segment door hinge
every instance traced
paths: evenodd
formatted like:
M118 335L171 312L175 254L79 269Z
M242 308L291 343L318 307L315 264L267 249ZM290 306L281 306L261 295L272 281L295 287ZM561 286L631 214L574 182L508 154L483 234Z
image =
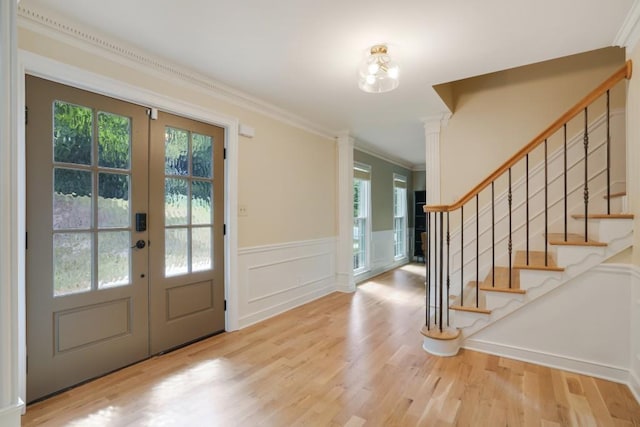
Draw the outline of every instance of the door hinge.
M29 107L25 106L25 125L29 124L28 123L28 108Z
M25 250L28 250L28 232L25 232Z
M224 311L228 310L227 309L227 301L225 298L224 303Z
M223 159L226 160L227 158L227 150L225 147L223 150Z
M223 224L223 235L226 235L226 224Z

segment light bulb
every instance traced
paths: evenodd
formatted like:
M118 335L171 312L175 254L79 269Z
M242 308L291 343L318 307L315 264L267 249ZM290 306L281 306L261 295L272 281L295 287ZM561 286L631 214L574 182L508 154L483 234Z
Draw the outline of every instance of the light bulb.
M393 66L389 68L387 73L389 77L394 79L398 79L399 75L399 70L398 66L394 66L396 65Z
M370 74L371 75L367 75L366 80L367 84L369 84L371 85L375 83L376 79L376 77L375 76Z
M368 65L368 70L370 74L375 74L379 71L380 67L378 63L377 62L373 62Z

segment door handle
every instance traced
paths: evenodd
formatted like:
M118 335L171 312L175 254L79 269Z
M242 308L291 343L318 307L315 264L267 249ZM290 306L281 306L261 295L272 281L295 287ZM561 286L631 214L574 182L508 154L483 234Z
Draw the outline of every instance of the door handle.
M146 244L144 240L138 240L135 245L130 248L142 249L145 248Z

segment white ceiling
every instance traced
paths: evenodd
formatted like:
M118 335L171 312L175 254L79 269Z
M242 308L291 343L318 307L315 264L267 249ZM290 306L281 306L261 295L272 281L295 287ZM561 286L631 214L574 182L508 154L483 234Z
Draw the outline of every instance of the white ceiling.
M183 66L304 118L336 134L346 130L356 138L357 144L413 167L423 166L425 155L422 119L447 110L433 89L433 85L604 47L611 46L635 0L398 0L394 1L360 0L134 0L22 0L21 5L65 20ZM386 42L401 68L401 82L398 90L385 94L365 94L357 88L356 69L363 54L372 44Z

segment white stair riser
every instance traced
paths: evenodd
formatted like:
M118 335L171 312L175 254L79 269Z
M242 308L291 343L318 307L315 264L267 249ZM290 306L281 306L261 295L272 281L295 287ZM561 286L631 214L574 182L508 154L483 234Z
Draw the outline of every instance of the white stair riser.
M557 248L557 264L566 268L581 262L590 256L594 256L603 257L605 252L605 247L591 246L587 246L559 245Z
M486 299L486 306L489 310L493 310L498 309L504 306L512 301L524 302L525 295L519 294L502 292L482 291L485 295Z
M589 238L592 240L596 240L602 242L607 243L624 236L629 233L630 225L634 221L630 219L590 219L588 222L588 226Z
M456 328L465 328L470 327L474 325L478 322L485 322L485 324L490 317L486 314L462 311L455 310L451 310L452 317L451 319Z
M548 271L536 270L520 270L520 288L527 291L540 286L546 282L551 280L559 283L562 279L563 272Z

